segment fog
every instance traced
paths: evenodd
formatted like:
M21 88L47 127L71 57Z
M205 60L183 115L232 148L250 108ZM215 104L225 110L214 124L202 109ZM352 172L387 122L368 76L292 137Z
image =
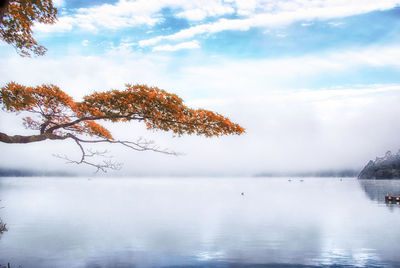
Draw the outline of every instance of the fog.
M299 93L286 93L281 96L275 96L272 100L268 98L255 100L235 100L222 103L209 104L206 108L214 110L228 116L246 128L246 134L239 136L208 138L195 136L185 137L174 137L169 133L146 130L144 126L134 122L127 124L105 124L117 138L124 140L133 140L142 137L153 140L162 148L168 148L182 154L178 156L165 155L152 152L138 152L117 146L108 146L92 147L99 149L108 149L117 161L124 163L123 169L117 174L149 175L250 175L262 172L309 171L352 168L359 169L369 160L389 150L397 151L398 138L395 134L400 130L400 124L397 119L400 109L396 90L386 90L382 95L360 93L342 100L347 93L344 89L341 96L330 96L328 91L322 100L312 92L307 92L307 100L302 99ZM13 144L0 144L3 156L2 165L8 167L59 170L70 170L74 172L91 171L85 167L70 165L65 165L64 161L51 156L57 153L79 158L79 148L72 142L49 141L32 144L17 145ZM12 134L31 133L21 127L20 117L12 114L2 115L1 124L4 131Z
M155 85L181 96L188 106L216 111L228 117L245 128L247 132L240 136L229 136L214 138L191 136L174 137L171 133L149 131L140 123L117 124L105 123L116 139L135 140L141 137L154 141L162 148L168 148L182 154L178 157L151 152L138 152L116 146L95 147L99 149L108 149L115 160L124 164L122 170L109 173L114 176L139 175L252 175L264 172L293 172L347 169L360 169L371 159L383 154L388 150L397 151L399 147L398 136L400 128L399 114L400 86L395 84L366 84L362 85L318 87L315 81L331 77L333 72L338 76L350 77L352 68L364 66L365 62L361 60L358 51L356 60L346 64L334 53L318 60L318 55L307 58L308 68L302 69L304 57L281 60L247 60L234 62L221 59L222 69L218 70L214 61L196 63L190 62L181 62L177 69L172 72L170 66L176 62L171 58L128 54L123 58L120 51L103 57L71 57L22 59L12 56L7 59L8 68L0 68L0 81L3 85L10 81L31 85L54 83L77 100L94 90L123 89L123 83L129 82ZM79 148L71 141L47 141L33 144L0 144L2 159L1 167L67 171L74 173L91 173L96 170L89 167L66 164L52 154L65 154L79 159ZM10 134L27 134L31 132L22 127L21 115L10 114L3 111L0 118L0 131ZM291 68L289 73L286 69L287 65ZM25 70L19 69L22 64Z

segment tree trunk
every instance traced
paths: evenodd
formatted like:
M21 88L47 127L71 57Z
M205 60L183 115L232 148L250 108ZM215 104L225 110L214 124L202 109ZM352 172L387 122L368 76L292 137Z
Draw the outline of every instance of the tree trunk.
M0 142L9 143L17 143L22 144L36 142L46 140L48 139L53 140L63 140L68 138L71 136L59 136L49 133L38 135L34 135L24 136L18 135L10 136L4 133L0 132Z

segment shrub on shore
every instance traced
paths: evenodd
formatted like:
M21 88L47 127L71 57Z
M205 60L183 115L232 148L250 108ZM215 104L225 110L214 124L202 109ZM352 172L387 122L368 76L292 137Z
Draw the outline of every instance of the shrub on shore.
M2 222L1 218L0 220L0 234L1 234L6 231L7 231L6 224Z
M6 225L0 218L0 234L1 234L6 231L7 231ZM1 207L0 207L1 210L3 208Z

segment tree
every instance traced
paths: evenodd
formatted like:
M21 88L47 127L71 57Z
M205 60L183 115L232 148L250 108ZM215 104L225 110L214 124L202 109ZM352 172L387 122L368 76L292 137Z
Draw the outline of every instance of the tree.
M208 137L244 133L244 129L220 114L201 109L196 110L186 107L177 95L168 93L155 87L149 87L145 85L126 85L126 89L121 91L115 90L103 92L98 92L85 96L81 102L76 102L64 92L54 85L45 85L34 87L28 87L12 82L1 88L0 97L0 104L4 110L15 113L24 112L31 114L23 119L23 123L26 128L38 131L37 135L30 135L26 136L18 135L11 136L0 132L0 141L6 143L30 143L48 140L63 140L72 139L80 149L82 154L81 159L77 161L61 156L72 163L81 164L87 164L95 167L99 170L105 171L109 168L118 169L119 165L109 161L105 161L99 164L88 161L88 158L98 155L102 155L106 152L87 151L82 144L104 143L119 144L138 151L144 151L148 150L174 154L173 152L161 150L150 142L145 140L139 140L135 142L116 140L108 130L98 123L102 121L120 122L137 121L145 123L148 129L156 129L166 131L171 131L179 136L185 134L196 134ZM92 138L84 138L85 135Z
M76 102L64 92L54 85L45 85L34 87L28 87L12 82L1 88L0 96L0 105L5 111L17 113L22 112L32 114L23 118L23 123L26 128L36 130L38 134L25 136L19 135L11 136L5 133L0 132L0 142L9 143L29 143L50 140L63 140L72 139L80 149L82 154L80 160L72 160L65 156L57 156L77 164L87 164L95 167L99 170L105 171L109 168L118 169L120 165L110 161L105 161L98 163L89 160L92 156L105 155L106 151L93 151L85 149L84 144L97 144L102 143L119 144L138 151L144 151L148 150L171 154L176 153L166 150L161 150L150 141L140 139L136 142L116 140L106 128L98 123L104 121L118 122L137 121L145 122L148 129L155 129L174 132L178 135L189 134L203 135L208 137L215 136L244 133L244 129L223 116L213 112L201 109L196 110L186 107L178 96L166 92L157 88L144 85L126 85L126 89L121 91L115 90L85 96L81 102ZM32 35L32 27L35 22L52 24L56 21L57 10L53 5L52 0L0 0L0 38L14 47L21 56L44 55L47 49L36 42Z
M7 230L6 224L0 219L0 235L4 232L8 231Z
M44 46L39 45L32 35L33 33L32 28L35 22L50 24L54 23L56 20L57 10L53 5L52 0L0 0L0 39L13 46L21 56L31 56L32 54L40 55L44 55L47 50Z
M5 223L0 219L0 236L3 232L7 231L7 228ZM0 207L1 210L3 207Z

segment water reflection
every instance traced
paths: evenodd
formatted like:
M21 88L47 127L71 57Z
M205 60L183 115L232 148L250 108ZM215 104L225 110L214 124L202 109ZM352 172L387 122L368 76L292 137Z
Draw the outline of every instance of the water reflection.
M361 187L368 197L370 199L374 201L376 201L380 203L386 203L385 200L385 195L389 195L400 196L400 180L359 180L359 183ZM400 208L400 205L399 205L395 203L391 204L387 203L387 206L391 208L396 208L396 207Z
M333 267L340 264L349 267L393 267L400 262L398 248L393 247L400 239L400 229L395 225L387 225L388 221L400 222L400 210L391 212L374 202L369 201L357 180L321 179L305 178L303 182L294 178L290 182L284 178L269 178L135 179L105 179L91 180L59 178L55 179L20 179L0 179L0 195L7 207L2 216L12 231L5 233L0 243L0 264L11 263L18 267L115 267L119 268L130 267Z

